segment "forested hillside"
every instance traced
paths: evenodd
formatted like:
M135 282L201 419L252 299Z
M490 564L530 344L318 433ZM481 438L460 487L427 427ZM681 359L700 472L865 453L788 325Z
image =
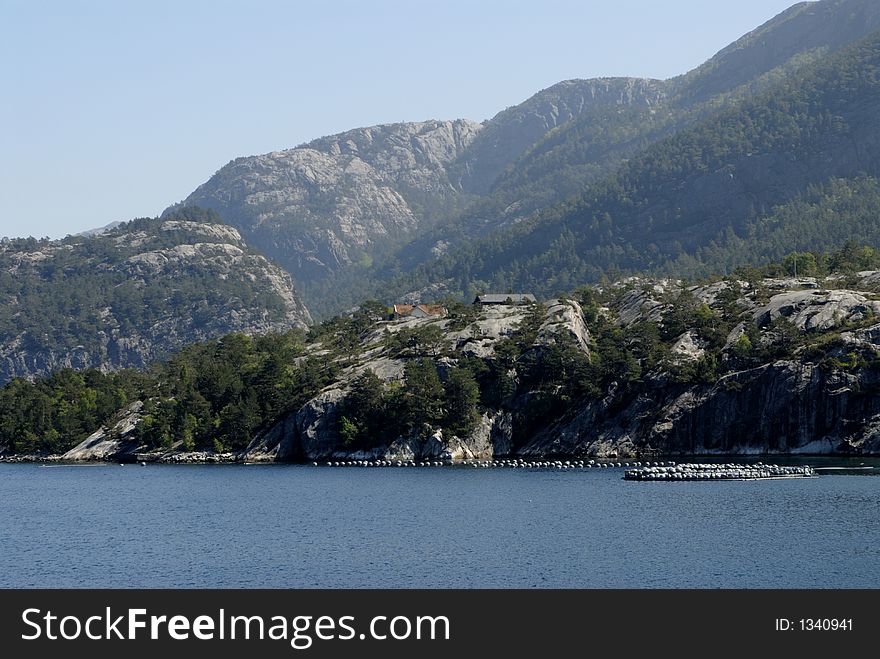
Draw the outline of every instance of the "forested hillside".
M4 239L0 246L0 382L16 376L50 373L63 367L111 369L142 366L187 344L233 332L265 332L305 326L311 319L284 271L248 247L235 229L220 223L216 214L191 208L163 219L137 219L93 236L74 236L58 241L27 239Z
M835 228L818 226L819 218L828 219L830 214L814 213L803 220L791 209L818 204L848 209L846 188L864 195L855 205L860 209L873 206L873 182L880 168L880 35L874 35L834 56L809 65L795 77L652 146L623 165L616 174L586 189L577 199L550 208L504 232L494 233L414 269L412 274L399 277L392 291L414 290L439 282L456 295L476 289L529 290L547 294L622 271L671 271L676 263L689 263L689 255L700 263L688 265L691 271L722 270L734 263L726 257L714 263L711 258L719 246L733 250L745 240L769 256L780 256L767 243L771 233L776 241L786 234L821 241L811 247L831 248L848 238L845 228L867 223L865 215L834 217ZM827 191L841 193L842 199L827 199Z
M455 248L463 246L464 252L483 251L486 244L506 240L502 233L524 222L539 222L542 216L558 216L557 204L576 204L583 193L619 175L634 160L643 159L654 145L693 128L719 120L742 105L785 92L785 83L880 28L880 7L867 0L830 0L798 4L746 35L691 72L669 80L606 79L562 82L489 120L471 144L448 169L471 194L435 225L424 225L413 240L393 253L385 253L369 267L343 268L313 287L321 313L351 305L364 296L415 291L412 298L434 290L466 290L464 285L448 281L470 276L474 288L498 285L510 280L507 272L491 277L468 274L484 260L458 259ZM429 281L417 273L416 278L403 278L401 286L386 287L399 274L418 270L426 261L447 255L466 263ZM670 258L648 252L652 247L617 237L613 252L635 251L641 267L654 267ZM785 189L768 203L771 207L806 193L802 179L780 180L776 177L769 180L772 187ZM716 225L719 235L731 217L715 215L713 189L706 187L691 191L695 201L707 199L707 223ZM696 245L683 243L679 252L683 257L697 257L695 249L711 248L718 235L706 240L703 233L696 235ZM755 199L755 208L748 218L737 217L736 231L770 209L763 199ZM593 280L599 271L625 267L624 259L605 260L588 274ZM822 169L807 174L811 184L826 185ZM716 270L719 263L686 272ZM564 232L547 231L565 244ZM779 170L779 162L766 166ZM856 160L853 171L862 172ZM645 188L647 196L656 190Z
M880 420L880 324L880 251L852 243L833 253L797 252L768 267L739 269L731 276L691 284L679 280L630 278L599 287L584 287L557 299L525 305L471 306L448 301L447 317L397 318L380 302L363 303L357 311L310 328L256 337L235 334L187 348L148 369L113 372L64 370L33 382L18 378L0 389L0 454L66 454L65 459L175 460L188 453L193 460L283 461L325 459L466 459L510 455L638 455L642 453L763 452L876 453L880 448L874 428Z

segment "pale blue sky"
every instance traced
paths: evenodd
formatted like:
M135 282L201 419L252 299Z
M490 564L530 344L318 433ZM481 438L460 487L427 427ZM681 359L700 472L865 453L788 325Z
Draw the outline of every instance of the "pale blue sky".
M364 125L435 118L485 119L562 79L623 75L668 78L693 68L732 41L791 5L794 0L666 0L613 0L609 1L535 0L367 1L177 0L0 0L0 235L61 236L120 220L155 215L184 197L232 158L296 146L313 138Z

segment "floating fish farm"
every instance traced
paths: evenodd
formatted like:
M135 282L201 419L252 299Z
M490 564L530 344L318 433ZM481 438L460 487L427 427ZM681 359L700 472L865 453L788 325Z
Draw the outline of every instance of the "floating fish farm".
M816 476L815 470L809 466L791 466L771 465L760 463L750 465L734 464L688 463L671 466L652 466L629 469L624 472L624 479L638 481L693 481L716 480L746 480L792 478L806 478Z

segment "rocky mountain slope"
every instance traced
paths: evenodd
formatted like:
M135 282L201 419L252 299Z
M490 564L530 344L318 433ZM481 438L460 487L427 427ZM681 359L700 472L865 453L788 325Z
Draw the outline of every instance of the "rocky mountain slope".
M317 140L297 148L233 160L179 204L214 209L228 222L238 228L252 245L279 261L304 288L338 269L353 265L368 266L374 257L404 242L456 200L462 190L460 184L449 179L447 168L469 145L481 129L480 124L465 120L386 125L359 129Z
M411 275L402 277L394 290L417 290L429 284L452 282L451 292L473 290L474 284L498 288L529 288L545 294L583 282L596 281L609 272L654 270L675 273L683 258L703 254L702 273L720 270L721 263L710 261L714 251L747 241L750 246L739 254L765 253L767 241L787 221L788 248L768 256L778 258L795 247L829 249L854 236L850 231L865 218L814 212L808 224L786 206L842 204L847 197L831 197L825 193L834 189L866 190L880 174L880 144L878 140L878 71L880 67L880 31L842 51L805 67L795 77L652 145L626 163L611 177L588 187L573 201L546 209L508 229L468 243L414 269Z
M380 305L366 305L350 317L325 322L308 333L248 340L232 337L184 351L155 373L155 381L96 380L71 383L63 378L34 386L48 391L12 394L0 389L0 444L40 447L42 440L33 436L29 444L4 433L12 417L28 416L14 401L52 399L52 391L95 390L98 400L120 400L116 410L97 425L81 424L66 438L55 432L52 447L68 459L296 461L325 460L464 460L511 456L524 458L720 454L880 454L880 271L857 268L880 263L878 252L850 247L807 267L810 255L794 255L812 276L791 277L794 262L693 285L676 279L629 278L601 288L584 287L571 296L523 306L451 306L447 317L393 318Z
M565 374L554 373L549 362L557 357L560 344L591 358L594 368L602 357L604 333L575 300L544 303L538 328L513 366L513 390L501 405L482 408L479 423L464 437L434 427L418 429L370 450L351 451L339 437L339 411L356 375L369 368L387 383L404 380L406 365L377 346L385 328L378 328L365 337L362 362L342 374L338 381L256 439L241 456L245 460L412 459L484 459L499 455L527 457L628 457L644 455L815 453L880 453L880 401L871 393L880 390L880 324L880 297L868 281L878 274L865 272L856 291L823 288L831 282L793 281L766 279L754 284L734 281L708 286L688 286L676 281L630 280L612 294L609 308L599 309L617 328L635 333L630 342L648 342L640 333L647 327L669 327L681 299L702 301L719 322L731 306L738 321L724 338L716 362L707 332L690 327L660 342L664 355L651 367L645 357L638 383L623 369L606 378L603 389L561 408L559 416L547 415L541 397L551 388L556 396L564 395ZM528 320L523 308L510 307L486 310L467 331L444 331L455 348L436 362L441 371L474 356L495 367L503 358L496 351ZM390 324L391 332L414 326L445 326L451 321L414 319ZM792 331L792 346L775 353L781 331ZM534 358L543 363L543 378L529 374ZM742 336L751 336L755 344L744 350ZM735 302L724 294L738 289ZM636 353L647 346L629 345ZM756 354L769 347L765 357Z
M4 240L0 247L0 383L19 376L45 375L63 368L99 368L103 370L143 366L186 345L233 332L270 332L305 326L311 319L285 271L248 247L234 228L216 223L216 216L191 210L183 215L163 220L135 220L90 236L74 236L60 241Z
M827 0L798 4L726 47L703 65L684 75L666 81L619 78L564 81L480 124L463 120L451 122L436 121L358 129L289 150L234 160L181 203L210 207L242 232L247 240L287 268L319 317L339 312L378 292L399 273L418 269L424 261L452 254L457 272L443 274L428 283L419 271L410 283L413 290L470 272L473 265L455 251L458 245L467 252L478 238L506 240L505 232L525 221L541 222L545 214L555 217L571 208L557 205L609 179L631 159L641 157L648 148L721 115L793 78L804 70L880 28L880 11L873 0ZM805 191L800 182L773 181L788 200ZM548 225L535 246L565 239L565 230ZM631 250L642 257L640 268L653 261L652 247L638 244ZM657 212L675 216L675 203L664 190L655 193L672 205ZM470 280L495 283L497 272L474 273ZM681 247L680 253L692 254L714 237ZM731 224L728 218L715 218L716 234ZM578 280L596 279L597 272L577 273ZM705 199L711 193L687 194L684 199ZM754 199L756 212L770 200ZM589 238L591 248L608 240ZM624 265L602 263L600 271Z
M692 71L670 81L673 88L670 94L678 102L697 105L717 96L736 93L746 87L764 88L790 71L837 51L863 38L880 27L880 6L873 0L826 0L817 2L799 2L720 51L712 58Z
M753 284L734 280L715 285L686 287L674 280L626 282L627 294L619 298L615 309L619 326L632 329L645 322L665 324L682 294L717 312L732 304L741 320L724 337L717 363L711 353L706 333L690 328L673 339L670 351L672 369L650 373L635 393L588 402L573 415L540 431L521 448L521 455L578 454L625 456L654 451L663 454L875 454L880 452L880 408L875 394L880 384L877 356L880 352L880 298L871 282L874 272L861 272L859 291L824 288L835 281L765 279ZM676 369L696 367L697 371L710 365L709 373L698 374L695 382L674 373ZM742 359L774 344L778 347L756 360ZM733 290L740 291L735 300L722 298Z
M483 194L489 192L501 174L548 134L586 113L595 118L606 118L627 110L650 110L662 104L666 96L666 82L658 80L631 78L600 78L563 81L537 93L522 103L504 110L485 123L485 127L450 169L466 191Z

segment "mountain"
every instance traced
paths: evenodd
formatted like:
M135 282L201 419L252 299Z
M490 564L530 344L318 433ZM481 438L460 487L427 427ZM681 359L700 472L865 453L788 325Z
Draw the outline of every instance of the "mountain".
M28 239L2 240L0 251L0 381L50 373L62 368L97 368L104 370L143 366L187 344L235 332L269 332L305 326L311 319L285 271L248 247L234 228L217 223L216 215L191 209L163 220L139 219L87 236L74 236L58 241Z
M357 129L317 140L297 148L233 160L181 202L165 212L189 206L209 207L241 232L248 242L283 265L302 289L310 308L323 313L338 310L339 300L328 299L339 286L336 276L341 272L356 280L375 265L383 266L388 255L459 212L460 208L478 196L526 147L548 131L592 107L598 111L631 106L650 107L662 93L655 81L628 79L601 79L563 82L539 93L518 107L508 109L483 125L465 120L396 124Z
M648 110L662 103L666 95L666 83L658 80L627 78L601 78L585 80L570 80L561 82L537 93L523 103L500 112L491 119L459 158L450 167L454 178L461 181L462 188L469 192L484 194L490 191L498 177L527 150L549 133L586 113L602 116L615 114L627 109Z
M359 129L317 140L297 148L233 160L176 207L198 206L211 209L241 231L248 242L283 265L304 290L334 271L349 266L369 266L373 259L406 241L456 203L462 188L448 177L447 167L474 139L482 127L478 123L462 120L387 125Z
M874 0L823 0L819 2L803 2L796 4L722 50L701 66L686 74L670 81L673 88L671 95L681 103L697 105L716 96L730 94L747 87L766 87L767 83L779 78L785 71L835 52L880 28L880 5Z
M517 157L493 180L488 194L464 208L457 217L426 234L394 256L402 269L408 270L451 247L511 226L553 205L578 197L587 188L613 175L616 170L654 144L705 121L792 78L798 72L880 28L880 8L871 0L835 0L823 2L798 4L736 41L692 72L666 81L645 81L654 93L651 102L587 107L556 128L545 133ZM375 279L387 279L387 271Z
M573 200L616 174L655 145L717 117L776 88L880 27L880 10L873 0L827 0L797 4L727 47L695 70L667 81L624 78L562 81L481 124L463 120L399 124L354 130L284 151L234 160L177 206L199 205L213 209L242 232L248 241L286 267L320 317L338 312L371 295L401 292L384 286L391 278L415 269L413 291L441 281L426 282L417 270L424 261L450 254L458 264L455 248L504 232L521 223L534 223L538 214L560 214L553 206ZM501 281L495 274L481 272L476 281ZM445 272L440 280L462 276L463 272ZM590 269L593 277L607 266ZM789 199L804 191L795 188Z
M778 229L780 217L796 223L785 232L799 244L812 249L834 248L849 237L845 231L828 231L815 223L803 234L793 227L807 228L806 223L785 209L788 204L807 204L843 178L852 189L870 190L880 173L880 32L805 67L795 75L750 98L723 109L699 123L651 145L621 165L614 174L590 186L576 199L544 209L510 229L485 236L415 269L412 276L401 278L397 290L412 290L443 281L452 291L465 292L482 287L549 294L618 271L654 270L669 271L684 258L710 254L718 247L748 238L757 248L764 244L765 232ZM852 225L854 217L835 218L838 230ZM702 263L704 271L718 270L718 263ZM803 245L822 235L827 241Z
M517 204L533 210L541 205L525 201L533 188L549 187L558 189L550 199L561 200L608 174L627 157L635 152L709 117L717 112L768 90L790 78L799 71L880 29L880 7L872 0L828 0L795 5L722 50L705 63L688 73L663 82L662 102L651 108L651 112L596 117L588 115L578 117L533 145L494 186L498 189L509 190L518 195Z

